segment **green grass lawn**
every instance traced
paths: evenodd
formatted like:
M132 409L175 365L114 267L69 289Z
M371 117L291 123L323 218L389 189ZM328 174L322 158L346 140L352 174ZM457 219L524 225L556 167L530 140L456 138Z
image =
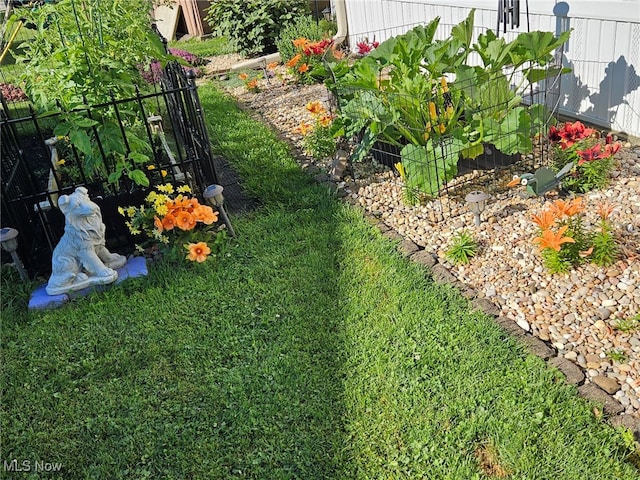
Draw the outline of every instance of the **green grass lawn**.
M316 184L297 167L287 148L266 128L238 110L232 101L207 84L199 90L216 149L234 163L242 175L247 189L262 200L260 209L231 219L238 235L215 260L201 265L152 265L148 279L132 280L54 311L26 313L27 293L4 268L2 282L2 458L62 463L65 479L406 479L638 479L638 472L628 461L632 451L629 438L594 416L591 407L540 360L529 355L451 287L435 284L427 271L403 258L355 209L337 201L325 186Z

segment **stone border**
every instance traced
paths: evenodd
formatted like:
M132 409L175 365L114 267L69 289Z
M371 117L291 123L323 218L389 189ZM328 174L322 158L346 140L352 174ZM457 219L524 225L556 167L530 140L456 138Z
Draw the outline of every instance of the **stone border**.
M438 261L437 257L416 244L411 240L405 238L374 215L361 209L369 222L378 228L384 237L397 243L398 250L410 260L422 265L432 273L433 278L436 282L450 285L458 289L463 296L468 299L473 307L482 311L519 343L531 354L540 357L551 367L557 369L564 375L566 383L577 387L578 394L587 400L601 405L610 425L615 427L622 426L633 432L636 441L640 442L640 419L624 413L624 408L613 395L616 391L606 392L607 384L584 383L586 377L582 368L558 354L557 350L549 343L542 340L525 331L514 321L500 315L500 309L488 299L478 297L475 290L457 279L445 266Z

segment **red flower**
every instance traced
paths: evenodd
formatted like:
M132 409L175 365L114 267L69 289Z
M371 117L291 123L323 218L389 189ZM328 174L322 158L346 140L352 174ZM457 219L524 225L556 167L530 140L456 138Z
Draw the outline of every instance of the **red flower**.
M604 158L610 157L614 155L619 151L621 147L621 143L620 142L612 143L607 142L607 143L604 148L604 153L605 157ZM607 140L608 138L610 136L607 136Z
M601 149L601 144L597 144L592 147L585 150L579 150L575 153L579 154L580 160L578 161L578 165L582 165L585 163L604 158L606 158Z
M573 123L567 122L559 129L552 125L549 130L548 137L551 142L560 144L560 148L565 149L573 146L578 141L589 137L594 133L594 129L586 128L581 122L577 121Z

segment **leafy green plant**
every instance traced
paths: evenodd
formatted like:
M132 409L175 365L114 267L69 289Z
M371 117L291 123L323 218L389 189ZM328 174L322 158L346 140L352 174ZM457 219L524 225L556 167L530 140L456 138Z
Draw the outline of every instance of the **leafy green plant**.
M606 135L603 139L595 129L585 127L580 121L566 122L559 129L555 126L550 127L548 136L554 148L554 167L558 170L571 161L574 166L573 171L562 180L563 188L570 191L581 193L585 193L594 189L604 188L608 183L615 161L614 157L621 147L620 142L614 142L612 135Z
M621 318L617 319L615 325L613 325L614 328L622 332L629 332L636 331L640 329L640 314L636 314L635 316L626 318Z
M618 348L619 349L612 349L606 352L607 357L616 362L622 363L626 362L628 358L628 354L622 349Z
M304 136L302 142L304 151L315 158L320 159L334 156L336 152L336 141L333 134L333 127L332 123L333 117L318 100L307 104L306 108L311 114L313 118L313 125L307 122L303 122L297 127L296 131Z
M206 19L216 35L226 37L235 50L244 55L252 56L264 53L271 53L277 50L276 44L280 31L286 26L293 23L296 19L309 13L309 2L305 0L215 0L208 9Z
M303 15L293 20L291 24L285 25L280 31L275 43L281 58L282 62L286 63L294 57L298 52L294 44L295 39L304 38L311 42L318 42L324 39L329 38L335 33L335 24L322 23L317 21L310 15Z
M141 167L150 161L150 147L142 135L135 134L139 120L136 112L123 107L117 114L113 108L102 109L91 116L81 110L88 105L106 104L113 99L127 98L135 93L135 84L142 84L138 64L148 65L153 58L165 61L169 58L159 37L150 28L151 1L147 0L115 0L111 2L75 2L71 0L61 0L54 4L47 3L35 9L21 9L17 14L34 26L36 33L23 49L23 55L18 59L23 67L22 77L26 94L41 113L62 109L61 121L54 130L55 135L67 137L83 158L85 170L89 173L105 172L105 156L114 162L115 168L109 176L109 183L117 184L124 175L138 185L148 186L149 182ZM103 152L91 141L94 135L99 136L103 145ZM124 139L119 126L121 121L130 126Z
M446 258L456 265L467 264L470 262L471 258L475 256L478 252L479 248L477 243L472 236L466 229L454 235L450 248L446 251Z
M601 203L598 207L597 212L600 218L600 226L598 231L594 233L587 232L582 221L582 217L585 207L581 196L568 201L560 199L556 200L544 211L538 215L533 215L533 222L539 227L538 236L532 241L539 246L544 264L551 273L566 273L573 267L590 260L600 266L610 265L615 259L618 248L613 233L609 217L613 210L613 206Z
M438 194L439 188L457 174L457 162L460 157L475 158L483 152L483 143L493 143L497 149L507 154L532 152L531 134L546 119L543 105L523 106L519 92L556 71L547 67L552 59L551 52L568 39L569 31L556 38L549 32L522 33L509 43L488 30L473 44L474 13L473 9L464 21L454 27L445 40L434 40L440 21L438 17L425 26L418 26L403 35L387 39L351 66L345 61L327 61L324 67L330 71L326 85L339 96L340 114L338 120L345 136L359 135L361 139L351 158L355 161L362 160L378 139L400 147L407 180L430 195ZM470 54L476 54L483 64L474 67L467 65Z

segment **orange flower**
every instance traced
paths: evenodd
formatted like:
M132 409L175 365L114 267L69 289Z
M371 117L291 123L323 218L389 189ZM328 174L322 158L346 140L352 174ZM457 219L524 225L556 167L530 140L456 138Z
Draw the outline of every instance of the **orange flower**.
M248 89L254 89L257 87L258 83L257 79L256 79L249 81L246 85Z
M562 236L568 228L568 226L563 226L555 233L551 230L544 230L541 237L537 237L533 239L533 243L538 243L541 249L549 248L555 250L559 252L562 244L567 243L575 243L574 239L570 237L564 237Z
M269 70L273 70L277 67L279 63L277 62L274 62L267 64L267 69Z
M552 204L550 208L555 217L558 218L565 216L571 217L585 210L581 197L577 197L569 201L565 201L561 199L555 200Z
M297 54L287 62L286 63L285 65L288 67L292 68L293 67L299 62L301 58L301 54Z
M200 242L198 243L191 243L184 246L190 253L185 257L191 261L196 261L200 263L204 262L208 258L206 257L212 252L205 242Z
M295 130L295 132L300 134L304 136L308 134L309 132L313 130L313 126L305 122L302 122Z
M344 52L340 50L336 49L335 45L332 45L331 50L333 57L338 60L342 59L344 56Z
M164 228L163 224L159 217L155 216L154 217L154 226L157 231L161 233L162 231L163 233Z
M187 211L184 210L177 213L175 223L180 229L185 231L193 229L196 225L196 221L193 215Z
M304 73L308 71L309 70L309 66L305 63L298 68L298 72L300 73Z
M303 37L291 41L293 42L294 47L303 50L309 45L309 40Z
M174 215L170 213L166 215L162 218L162 223L164 230L172 230L176 225L176 219Z
M537 216L538 215L533 215L533 222L539 226L542 230L546 230L550 228L555 222L556 217L550 210L544 210L541 215Z
M238 76L238 78L244 81L245 80L248 78L248 74L244 73L240 73Z
M214 212L211 207L202 205L200 205L194 210L193 214L196 220L197 221L205 223L206 225L210 225L218 220L218 212Z
M317 101L312 101L314 102L309 102L306 106L306 108L310 113L315 115L317 114L324 113L325 109L321 102Z
M606 220L610 215L613 211L615 207L614 206L610 204L605 202L602 202L598 204L597 212L600 217L602 220Z
M323 115L318 119L318 123L323 127L326 127L330 125L332 121L332 116L327 114Z

